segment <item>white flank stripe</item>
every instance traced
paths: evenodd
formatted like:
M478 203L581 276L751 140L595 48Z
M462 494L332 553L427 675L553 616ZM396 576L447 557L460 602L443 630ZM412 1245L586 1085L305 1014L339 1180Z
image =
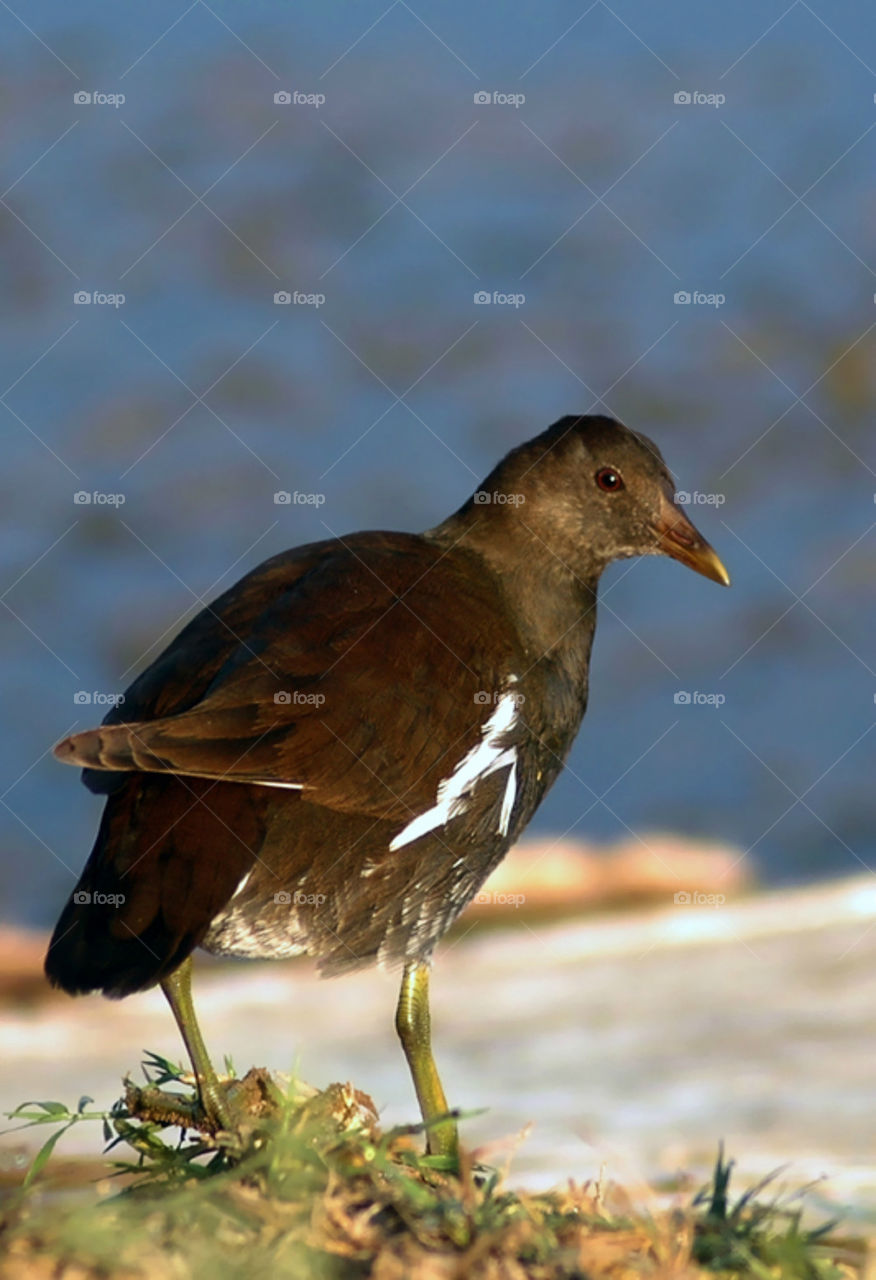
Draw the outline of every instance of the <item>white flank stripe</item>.
M498 831L503 835L507 834L516 795L516 784L517 770L516 751L514 756L507 780L500 815Z
M252 869L243 876L232 896L232 899L238 896L245 888L249 880L252 873Z
M451 819L465 811L475 785L483 778L503 767L511 765L502 803L497 832L507 834L516 793L516 749L512 747L501 748L500 742L514 722L518 700L515 695L506 692L499 700L496 709L483 727L481 741L464 756L453 773L439 783L436 804L407 824L389 845L390 851L394 851L445 824Z

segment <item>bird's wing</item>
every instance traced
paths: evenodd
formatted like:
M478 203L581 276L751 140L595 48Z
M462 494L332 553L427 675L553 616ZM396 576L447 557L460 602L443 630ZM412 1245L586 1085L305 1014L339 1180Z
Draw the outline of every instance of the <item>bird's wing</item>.
M344 543L329 544L291 586L270 597L259 580L249 590L262 593L264 607L239 628L243 634L221 662L214 626L207 627L207 661L214 673L201 694L189 705L167 715L162 706L176 694L156 688L162 673L176 687L185 686L190 673L203 684L202 633L194 623L155 665L153 713L131 720L128 702L119 708L123 721L65 739L55 750L60 759L102 770L159 772L295 788L304 798L334 809L396 819L408 818L434 803L438 786L492 734L493 754L484 754L485 770L502 754L496 732L510 728L507 702L498 717L496 699L521 659L514 636L497 625L503 606L485 572L475 573L467 557L442 552L421 539L402 535L360 535ZM239 617L246 613L242 599L235 600Z
M217 674L237 651L246 652L248 637L263 613L278 601L288 596L305 575L319 565L336 545L334 539L310 544L281 553L261 563L195 616L147 668L131 684L120 701L104 716L103 725L149 721L178 714L193 707L203 698ZM85 767L82 781L93 791L103 794L117 790L125 780L121 773Z

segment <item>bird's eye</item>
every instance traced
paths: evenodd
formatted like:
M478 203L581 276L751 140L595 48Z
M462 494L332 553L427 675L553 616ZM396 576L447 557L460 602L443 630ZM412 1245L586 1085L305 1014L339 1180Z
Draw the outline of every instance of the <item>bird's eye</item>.
M604 467L597 472L595 478L596 483L599 488L606 492L616 492L624 488L624 482L619 472L615 469L611 467Z

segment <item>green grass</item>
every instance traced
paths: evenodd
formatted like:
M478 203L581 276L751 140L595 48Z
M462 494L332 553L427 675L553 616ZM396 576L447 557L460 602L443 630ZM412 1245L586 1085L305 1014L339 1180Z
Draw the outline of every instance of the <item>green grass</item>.
M197 1128L197 1102L179 1067L150 1054L145 1088L127 1082L126 1095L109 1113L92 1110L87 1096L73 1109L54 1101L24 1103L9 1118L21 1127L47 1127L52 1131L22 1181L7 1193L0 1218L0 1277L59 1275L72 1263L77 1277L289 1277L333 1280L460 1277L489 1280L548 1280L720 1275L764 1280L838 1280L858 1274L862 1251L829 1239L830 1223L818 1231L803 1230L800 1210L776 1196L763 1200L774 1184L770 1179L734 1201L729 1191L732 1164L719 1155L711 1183L690 1204L648 1214L618 1187L587 1183L540 1194L509 1191L496 1171L476 1169L465 1155L459 1177L443 1173L421 1155L422 1125L381 1133L371 1100L348 1086L335 1085L320 1094L294 1082L283 1090L262 1071L252 1071L231 1091L240 1122L234 1134L215 1138ZM54 1145L71 1126L98 1125L108 1146L100 1176L72 1183ZM173 1118L188 1123L184 1131L167 1123Z

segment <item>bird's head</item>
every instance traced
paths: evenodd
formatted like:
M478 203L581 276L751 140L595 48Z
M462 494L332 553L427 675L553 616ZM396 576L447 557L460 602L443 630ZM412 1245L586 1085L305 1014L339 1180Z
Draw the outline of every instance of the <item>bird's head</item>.
M476 534L477 522L501 535L496 540L516 556L527 543L535 560L556 561L580 579L592 582L613 559L664 553L718 583L729 585L730 577L716 553L698 531L676 499L675 484L657 447L649 439L607 416L565 416L540 435L510 452L486 479L464 508Z

